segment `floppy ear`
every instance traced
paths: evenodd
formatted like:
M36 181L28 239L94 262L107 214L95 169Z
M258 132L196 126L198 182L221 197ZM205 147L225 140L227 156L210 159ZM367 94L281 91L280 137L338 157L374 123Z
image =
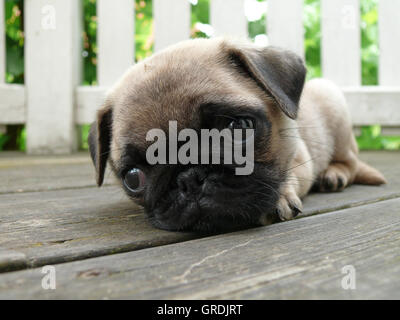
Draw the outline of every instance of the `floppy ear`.
M260 48L253 46L242 47L231 46L228 51L230 61L236 66L240 68L257 82L258 85L270 95L285 114L292 119L297 118L299 100L303 89L305 79L306 71L303 61L298 55L290 51L274 47L268 47Z
M104 175L109 154L110 150L111 137L112 123L112 109L111 105L107 104L97 112L97 119L91 126L88 139L89 148L91 157L96 170L96 181L98 186L102 185L104 179Z

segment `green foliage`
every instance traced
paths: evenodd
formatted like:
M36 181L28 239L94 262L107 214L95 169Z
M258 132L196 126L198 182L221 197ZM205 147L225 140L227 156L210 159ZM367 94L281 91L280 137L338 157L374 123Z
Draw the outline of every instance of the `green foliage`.
M83 19L84 29L82 35L83 44L82 42L83 50L83 54L82 52L84 69L83 72L83 84L88 85L97 85L97 78L96 74L97 70L97 59L96 61L97 53L97 27L96 4L96 0L83 0Z
M25 151L26 147L26 131L23 125L14 125L12 126L8 126L8 132L4 134L0 134L0 151L6 149L10 150L16 149L21 151Z
M83 150L88 150L88 138L90 129L90 125L83 125L78 127L79 135L81 138L79 148Z
M378 59L379 55L378 40L378 6L377 4L378 0L361 0L361 44L362 66L362 85L378 85Z
M24 83L24 65L23 61L24 57L24 44L23 21L22 10L23 0L5 0L5 20L6 28L5 32L6 46L6 68L5 81L8 83L17 83L21 84ZM12 140L10 135L6 134L0 134L0 151L4 149L5 145ZM25 146L25 142L23 139L23 129L18 131L17 142L17 146L20 150L24 150Z
M135 26L136 31L135 34L135 49L136 61L139 61L151 55L153 51L154 38L153 33L152 3L152 0L143 1L145 0L135 0L135 11L136 15Z
M303 20L305 32L305 39L304 43L305 49L305 57L307 68L307 79L311 79L317 77L321 77L322 74L321 69L321 58L320 54L321 44L321 36L320 13L320 0L306 0L305 3L303 15Z
M22 151L26 151L26 129L25 127L21 127L17 135L16 143L18 150Z
M264 34L266 29L266 19L267 19L265 14L263 14L261 18L261 19L254 21L249 21L248 24L248 28L249 38L253 40L254 40L257 35Z
M195 5L191 4L191 37L194 38L208 38L207 34L201 31L198 27L198 23L203 24L209 24L209 0L198 0L197 4Z
M383 147L380 135L381 130L380 126L375 125L377 126L373 126L365 127L361 128L361 134L357 139L358 145L359 143L360 148L376 149L380 149Z
M6 34L6 82L11 83L24 83L24 66L23 61L24 53L23 49L24 45L23 22L22 13L22 8L23 0L7 0L5 3Z
M393 136L381 136L381 128L378 124L373 126L369 126L361 128L361 135L357 137L357 142L361 150L362 149L367 149L378 150L382 149L389 150L396 150L400 149L400 141L399 137Z
M4 134L0 134L0 150L3 150L5 144L9 141L10 137L9 136Z

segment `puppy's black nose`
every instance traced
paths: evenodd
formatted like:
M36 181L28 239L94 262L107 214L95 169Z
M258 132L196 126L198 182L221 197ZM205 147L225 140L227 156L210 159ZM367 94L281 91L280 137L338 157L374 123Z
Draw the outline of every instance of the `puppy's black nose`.
M177 177L177 181L178 187L183 193L187 193L191 194L196 193L196 192L202 185L206 176L205 172L199 168L195 167L194 168L190 168L180 173Z

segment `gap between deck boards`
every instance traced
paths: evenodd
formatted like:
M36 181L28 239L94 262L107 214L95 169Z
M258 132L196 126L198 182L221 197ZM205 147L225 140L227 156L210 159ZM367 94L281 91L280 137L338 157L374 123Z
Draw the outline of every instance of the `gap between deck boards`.
M58 264L71 261L90 259L96 257L121 253L133 251L175 243L182 242L204 237L203 235L188 233L177 233L158 230L152 230L151 226L147 225L144 219L140 219L135 225L138 229L142 228L145 232L137 238L132 234L132 239L127 239L123 231L113 233L112 230L105 240L107 244L102 243L101 236L95 235L91 237L73 238L58 240L51 240L44 243L37 242L29 245L25 249L34 253L23 254L18 247L16 251L8 249L5 253L0 251L0 272L7 272L30 268L39 267L48 264ZM314 211L309 210L297 218L299 219L310 216L328 213L349 208L366 206L375 203L400 197L400 193L377 199L339 205L334 208L319 209ZM86 248L84 243L82 248L78 243L90 241L100 243L99 247ZM119 241L115 242L109 240L119 235L122 237ZM315 207L319 203L314 203ZM126 231L129 238L128 229ZM43 250L39 250L43 245Z
M68 185L59 189L53 184L50 190L35 190L27 192L0 194L0 249L0 272L5 272L42 266L48 264L55 264L132 251L195 239L205 236L191 233L176 233L157 230L148 224L143 216L143 210L133 206L123 195L121 190L116 186L107 186L103 188L77 186L73 176L71 180L62 180ZM389 185L383 187L353 186L341 193L333 194L311 194L304 201L305 212L298 218L360 206L400 197L400 167L393 164L400 164L400 153L363 153L363 158L383 171L389 179ZM82 181L89 181L93 175L91 164L85 160L78 164L83 172L77 172ZM44 175L40 170L33 170L32 182ZM60 173L69 172L73 174L77 168L73 165ZM51 173L62 179L56 166L52 168ZM46 174L41 181L41 187L50 181ZM22 180L11 186L18 189ZM47 166L34 165L45 170ZM5 173L0 171L0 176ZM24 173L29 172L28 168Z
M399 199L393 199L366 206L347 209L279 224L179 243L110 256L101 257L57 265L57 290L44 290L41 286L43 275L40 268L20 271L0 275L0 298L45 299L75 298L80 299L286 299L319 299L324 298L345 299L399 299L400 284L397 280L400 275L399 255L400 233ZM342 267L352 264L357 272L357 290L344 290L341 284L344 276Z

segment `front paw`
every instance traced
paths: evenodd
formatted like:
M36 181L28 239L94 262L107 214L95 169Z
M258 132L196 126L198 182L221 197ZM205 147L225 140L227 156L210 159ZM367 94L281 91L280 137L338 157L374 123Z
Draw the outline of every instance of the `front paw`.
M298 214L302 212L302 202L299 197L298 197L294 191L281 195L277 205L276 212L278 215L281 221L284 221L294 219Z

